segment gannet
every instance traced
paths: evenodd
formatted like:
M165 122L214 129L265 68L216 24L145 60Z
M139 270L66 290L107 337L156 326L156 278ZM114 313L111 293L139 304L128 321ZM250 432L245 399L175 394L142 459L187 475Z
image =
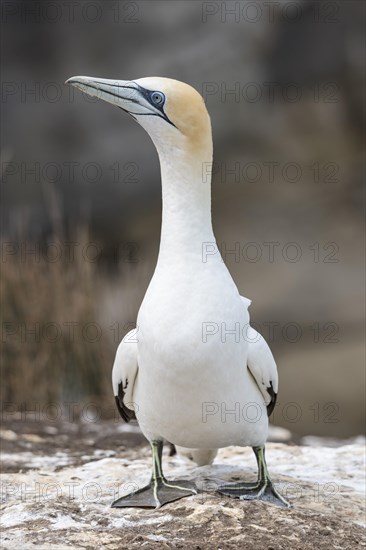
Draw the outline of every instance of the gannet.
M151 444L153 465L151 481L144 487L116 500L112 507L157 507L180 498L196 494L196 485L186 480L166 480L162 467L163 440L192 451L192 456L202 463L211 461L217 449L231 445L252 447L258 463L258 479L256 483L224 483L218 487L218 493L243 500L259 499L283 506L290 506L273 485L267 469L264 452L268 429L268 417L275 405L278 388L278 378L276 364L267 343L249 324L249 300L241 296L219 253L212 255L204 262L203 247L216 242L211 223L211 180L206 177L207 167L212 165L213 148L210 118L201 95L189 85L169 78L152 77L126 81L82 76L75 76L66 81L91 96L95 96L115 105L133 117L149 134L158 152L161 170L163 208L160 247L156 268L138 313L136 340L127 335L118 347L112 374L113 389L121 416L126 421L136 418L143 433ZM209 325L208 335L204 332Z

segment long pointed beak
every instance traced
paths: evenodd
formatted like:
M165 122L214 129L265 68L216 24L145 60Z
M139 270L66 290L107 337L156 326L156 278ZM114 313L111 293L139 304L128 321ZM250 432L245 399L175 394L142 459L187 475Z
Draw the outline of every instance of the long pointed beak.
M84 76L75 76L68 79L64 84L70 84L92 97L97 97L112 104L117 106L130 113L137 110L138 115L141 110L141 99L141 95L139 91L139 87L134 81L115 80Z
M84 76L76 76L68 79L64 84L71 84L90 96L99 98L112 104L117 106L129 114L136 120L143 120L138 117L150 115L162 118L171 125L176 128L175 124L168 118L162 106L158 106L154 104L151 98L151 91L143 87L138 83L134 81L115 80Z

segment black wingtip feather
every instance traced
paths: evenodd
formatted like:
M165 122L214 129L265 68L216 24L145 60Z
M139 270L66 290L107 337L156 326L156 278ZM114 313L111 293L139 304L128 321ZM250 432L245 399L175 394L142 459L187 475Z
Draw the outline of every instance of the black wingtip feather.
M169 443L169 457L175 456L177 453L177 451L175 445L171 443Z
M268 417L271 415L275 407L276 402L277 398L277 395L274 391L272 382L270 382L270 386L266 388L271 398L271 400L267 407L267 413Z
M136 419L135 412L127 408L125 404L124 405L123 400L125 393L123 390L123 386L121 381L118 386L118 396L115 396L115 399L116 405L121 416L124 421L128 423L131 420Z

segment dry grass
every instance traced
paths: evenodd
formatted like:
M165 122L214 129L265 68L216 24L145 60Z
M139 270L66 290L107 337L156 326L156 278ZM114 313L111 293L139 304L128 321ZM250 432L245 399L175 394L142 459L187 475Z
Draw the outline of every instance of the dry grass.
M89 261L80 253L90 241L86 227L76 230L75 238L67 240L80 243L73 258L69 253L70 247L57 230L43 250L20 236L15 243L3 242L1 299L2 305L2 372L1 399L19 407L22 402L30 408L36 403L43 405L52 402L61 403L86 401L111 405L112 398L110 376L115 351L117 344L111 336L108 320L103 321L97 309L100 294L107 284L106 277L100 270L95 262ZM57 251L57 261L50 261L50 250ZM24 254L24 250L36 250L33 254Z

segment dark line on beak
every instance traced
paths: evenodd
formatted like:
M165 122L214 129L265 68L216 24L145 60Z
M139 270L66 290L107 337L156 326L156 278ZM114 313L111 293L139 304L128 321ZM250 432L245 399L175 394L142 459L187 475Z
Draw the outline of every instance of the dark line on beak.
M135 116L129 111L125 109L122 107L118 106L120 109L129 115L135 120L137 120Z
M107 94L120 99L131 102L136 104L141 105L139 101L134 99L124 97L116 94L112 92L99 87L92 84L86 83L80 81L74 80L71 84L79 84L83 86L88 87ZM136 120L135 116L156 116L161 118L167 122L175 128L179 130L175 124L169 119L163 109L161 109L161 114L152 112L148 113L135 113L123 108L119 106L117 106L121 109L128 114L129 114ZM135 82L137 88L132 87L128 86L117 86L124 89L130 89L140 93L144 96L144 94L139 90L145 90ZM94 80L95 83L105 84L100 81Z
M100 91L107 94L117 98L132 102L136 104L140 104L137 100L129 98L124 97L107 90L89 83L84 83L80 81L74 81L73 84L76 83L97 90L95 91ZM137 91L139 91L138 90L132 87L123 86L119 86L120 88L131 89Z
M174 127L179 130L175 125L175 124L171 122L164 112L163 113L164 116L158 113L154 113L153 112L149 113L131 113L137 116L156 116L163 119Z

